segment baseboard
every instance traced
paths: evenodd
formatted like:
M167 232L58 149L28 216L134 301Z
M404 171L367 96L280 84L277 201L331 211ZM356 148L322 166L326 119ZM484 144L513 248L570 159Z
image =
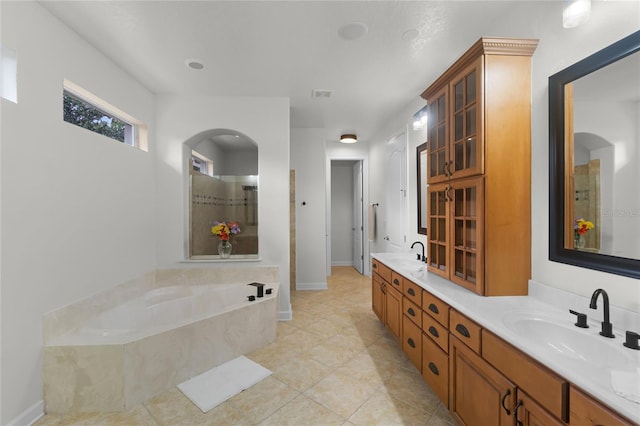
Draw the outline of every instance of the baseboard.
M44 400L40 400L24 411L18 416L8 423L6 426L28 426L32 425L41 418L44 414Z
M328 287L326 282L318 282L314 283L296 283L296 290L303 291L322 290L326 290Z
M331 266L353 266L353 261L332 261L331 264Z
M292 310L291 305L289 305L289 309L285 311L279 311L278 314L278 321L291 321L292 319Z

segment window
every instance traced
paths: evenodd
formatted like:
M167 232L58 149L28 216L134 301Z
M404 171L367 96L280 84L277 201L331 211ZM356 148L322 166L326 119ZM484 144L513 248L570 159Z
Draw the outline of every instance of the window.
M192 162L192 166L193 170L201 173L206 175L213 176L213 162L207 158L195 151L192 151L192 157L191 155Z
M17 103L17 59L15 51L12 50L4 46L0 46L1 52L0 83L0 91L2 98L3 98L12 102Z
M65 80L63 94L63 117L64 121L116 140L126 144L146 151L146 126L134 118L112 106L106 102L69 81Z

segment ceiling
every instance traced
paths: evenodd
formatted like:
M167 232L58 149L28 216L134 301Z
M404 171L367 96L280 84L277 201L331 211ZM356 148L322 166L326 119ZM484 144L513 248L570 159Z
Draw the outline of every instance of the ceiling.
M41 1L44 7L138 80L154 93L222 96L289 97L291 110L291 127L326 128L328 140L337 140L340 133L357 133L361 141L367 141L401 109L415 103L422 91L480 36L518 36L518 34L494 34L495 23L513 20L514 9L526 4L535 10L552 9L549 2L483 1L279 1ZM368 31L364 37L352 40L343 39L338 32L343 26L354 23L365 24ZM200 70L189 69L184 62L196 59L205 66ZM329 98L312 98L315 89L332 91Z

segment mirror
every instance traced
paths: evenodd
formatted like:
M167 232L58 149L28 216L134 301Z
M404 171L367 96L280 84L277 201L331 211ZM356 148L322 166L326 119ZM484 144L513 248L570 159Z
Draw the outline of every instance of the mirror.
M602 50L549 77L550 186L549 213L549 256L550 260L640 279L640 30Z
M427 182L426 178L427 174L427 143L419 145L416 149L417 165L417 223L418 221L417 230L418 234L427 235L427 215L426 206Z
M212 227L221 222L228 224L234 222L238 225L230 231L231 258L257 258L258 252L258 149L255 142L241 133L231 130L218 129L202 133L189 140L186 144L191 148L190 169L189 241L189 256L193 259L202 259L219 258L218 246L222 238L212 234Z

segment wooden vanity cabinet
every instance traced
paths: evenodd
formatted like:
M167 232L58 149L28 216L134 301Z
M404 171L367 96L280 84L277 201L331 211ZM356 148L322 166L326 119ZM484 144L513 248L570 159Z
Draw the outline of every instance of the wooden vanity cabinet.
M475 426L485 426L489 425L498 426L513 426L514 420L512 414L503 408L515 406L516 386L455 336L451 336L450 340L449 363L449 409L453 417L460 425Z
M525 295L530 275L530 227L522 225L530 222L531 161L530 148L531 126L531 57L537 45L536 39L481 38L431 85L421 95L427 102L429 117L427 132L428 155L427 178L429 185L427 198L429 270L482 295ZM467 181L462 185L459 180L478 176L476 182ZM472 214L465 208L473 206L476 210Z
M402 288L400 280L398 281L399 274L392 275L392 270L376 259L372 260L372 308L382 323L386 325L399 342L401 338L402 322L402 295L397 288ZM392 284L395 279L398 284Z
M572 426L595 425L610 426L621 426L638 425L638 423L634 423L626 420L621 417L580 390L571 385L570 394L570 419L569 424Z
M518 422L518 426L562 426L567 424L557 419L547 412L543 407L521 390L517 390L516 404L514 410L514 415Z

